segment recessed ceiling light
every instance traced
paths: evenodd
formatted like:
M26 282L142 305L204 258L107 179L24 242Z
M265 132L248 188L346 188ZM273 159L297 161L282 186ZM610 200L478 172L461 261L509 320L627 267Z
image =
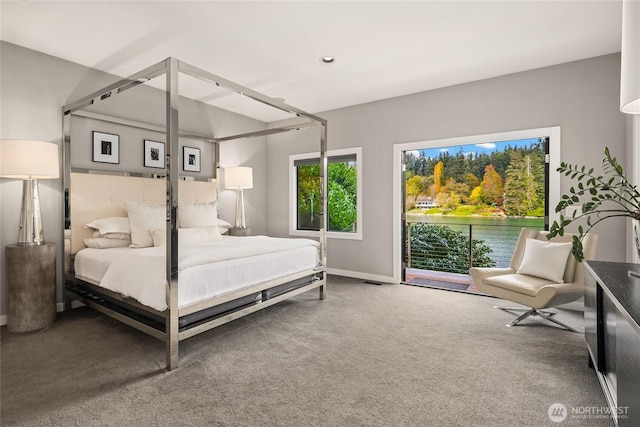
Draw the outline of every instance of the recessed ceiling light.
M333 63L335 60L336 59L332 56L322 56L320 59L321 62L327 64Z

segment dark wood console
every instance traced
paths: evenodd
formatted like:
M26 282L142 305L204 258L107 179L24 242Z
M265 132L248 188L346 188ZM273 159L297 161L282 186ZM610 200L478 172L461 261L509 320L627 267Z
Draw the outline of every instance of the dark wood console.
M585 336L591 360L607 400L616 425L623 427L640 425L640 278L628 274L629 269L640 273L640 264L634 264L588 261L586 267L584 304L585 308Z

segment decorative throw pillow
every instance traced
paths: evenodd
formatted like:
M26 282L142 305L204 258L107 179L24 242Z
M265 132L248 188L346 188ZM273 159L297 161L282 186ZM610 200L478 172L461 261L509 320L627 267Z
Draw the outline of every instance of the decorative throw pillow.
M522 261L517 273L538 277L557 283L564 283L564 273L566 266L568 257L572 248L572 242L560 243L527 238L525 244L525 248Z
M86 224L87 227L92 228L98 231L102 235L113 233L131 234L129 218L125 217L109 217L92 221Z
M166 224L166 209L165 205L156 205L125 201L124 203L128 214L131 231L131 247L139 248L150 247L154 246L153 240L150 231L153 228L164 228Z
M165 228L153 228L149 230L149 232L152 238L153 244L154 247L165 246L166 242L166 235Z

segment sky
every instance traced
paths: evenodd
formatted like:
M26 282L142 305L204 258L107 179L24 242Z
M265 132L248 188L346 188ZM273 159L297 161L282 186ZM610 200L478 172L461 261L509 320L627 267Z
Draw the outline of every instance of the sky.
M538 138L529 138L527 139L502 141L478 144L459 145L444 147L415 150L409 152L418 157L422 152L426 158L435 158L439 156L441 152L447 152L454 157L460 150L467 155L472 153L479 155L484 153L488 154L497 151L503 151L507 146L516 147L525 147L538 142Z

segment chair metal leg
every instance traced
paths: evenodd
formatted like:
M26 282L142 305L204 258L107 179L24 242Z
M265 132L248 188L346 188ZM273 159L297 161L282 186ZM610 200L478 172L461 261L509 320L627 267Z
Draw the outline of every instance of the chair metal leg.
M527 310L511 322L505 326L510 327L517 325L520 321L521 321L530 316L536 315L536 310L532 308Z
M515 311L518 312L528 312L532 310L536 311L538 313L543 313L548 315L551 316L556 314L556 312L552 312L534 309L533 309L529 307L508 307L494 306L494 308L509 312ZM533 316L533 313L529 314Z
M552 317L557 313L553 312L549 312L535 309L536 308L509 307L502 307L494 306L494 308L500 309L509 312L513 311L524 312L511 322L505 326L510 327L517 325L520 322L526 318L530 316L539 316L547 320L556 324L569 331L579 333L581 332L559 321Z
M552 322L572 332L578 333L582 333L581 332L569 326L564 323L557 320L557 319L553 318L546 313L538 312L539 315L547 320Z

